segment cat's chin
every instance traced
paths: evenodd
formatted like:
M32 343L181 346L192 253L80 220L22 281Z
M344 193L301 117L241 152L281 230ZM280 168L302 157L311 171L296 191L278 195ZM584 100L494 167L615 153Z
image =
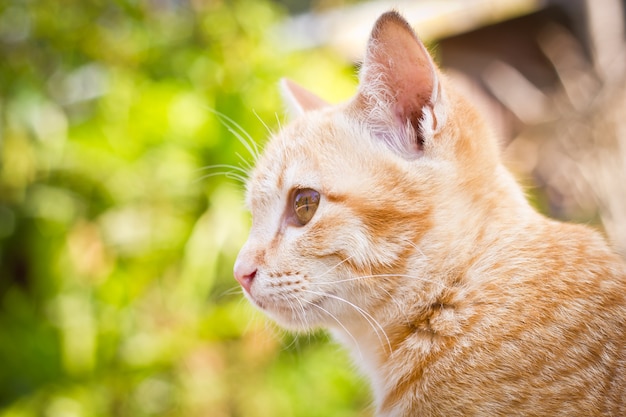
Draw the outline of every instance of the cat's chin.
M307 318L296 314L292 311L274 311L265 309L263 310L270 318L270 319L283 328L290 331L301 332L306 332L318 327L311 323Z
M319 328L321 325L302 311L294 311L294 309L277 305L274 303L267 303L248 297L256 307L269 317L273 321L280 326L290 331L307 332Z
M255 307L259 309L273 321L280 326L289 330L298 331L306 330L310 327L306 326L306 321L301 317L294 313L292 309L281 307L273 303L267 303L256 299L248 294L246 294L247 297Z

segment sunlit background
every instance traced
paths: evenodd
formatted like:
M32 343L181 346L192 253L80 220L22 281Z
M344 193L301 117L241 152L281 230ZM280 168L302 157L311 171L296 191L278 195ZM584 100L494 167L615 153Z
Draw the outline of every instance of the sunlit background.
M252 156L240 139L250 135L261 147L271 130L286 122L276 86L280 77L289 76L333 102L349 98L356 86L355 65L361 57L370 26L380 13L396 6L413 23L439 60L483 108L501 134L504 154L538 208L553 217L594 224L604 229L619 251L626 254L626 90L624 86L624 10L622 1L443 0L433 1L164 0L65 1L15 0L0 3L0 417L161 416L181 417L372 416L368 385L358 376L344 351L322 333L294 336L272 325L246 302L232 277L232 263L251 223L243 207L240 174Z

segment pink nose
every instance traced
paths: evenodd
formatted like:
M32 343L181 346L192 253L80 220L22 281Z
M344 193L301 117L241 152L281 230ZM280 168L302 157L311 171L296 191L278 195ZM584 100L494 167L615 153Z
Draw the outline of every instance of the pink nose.
M239 282L246 292L250 293L250 289L257 273L257 269L253 266L247 265L243 262L237 261L234 268L234 275L235 279Z

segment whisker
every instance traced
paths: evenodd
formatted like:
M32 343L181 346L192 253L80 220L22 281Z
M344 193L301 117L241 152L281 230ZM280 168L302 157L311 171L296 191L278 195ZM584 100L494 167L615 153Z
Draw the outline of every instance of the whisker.
M211 177L216 176L222 175L226 177L240 182L245 185L247 181L248 171L242 167L232 165L228 164L218 164L214 165L210 165L197 169L198 172L210 170L215 169L227 169L230 171L219 171L206 174L200 177L194 181L196 183Z
M202 176L193 181L195 182L193 183L197 183L202 181L208 178L221 175L229 179L238 181L244 185L247 183L247 178L232 172L213 172L215 173L210 173Z
M268 133L269 134L271 135L273 133L271 129L268 126L257 113L254 109L253 112L253 113L260 122L265 128Z
M295 349L296 351L300 350L299 340L297 336L297 334L292 334L285 332L282 339L284 341L287 335L293 336L288 344L283 343L282 350L285 351L292 350L290 349Z
M243 294L243 290L242 290L241 286L237 285L225 290L216 296L219 299L228 296L236 294Z
M324 284L328 284L332 285L346 282L357 281L362 279L373 278L382 275L361 276L327 282L317 282L317 280L330 272L338 267L342 264L350 260L353 256L352 255L339 262L321 274L314 277L313 278L316 282L317 285ZM396 300L388 290L381 288L381 290L385 292L395 304L401 307L400 303Z
M197 171L204 171L212 169L220 169L225 168L240 172L247 175L248 174L248 170L242 167L234 165L226 164L216 164L214 165L208 165L197 169Z
M392 350L391 343L384 329L380 323L370 314L367 311L353 303L341 297L328 293L304 289L304 291L319 296L331 298L345 303L355 309L370 325L376 334L382 345L383 341L379 329L385 339L387 345L390 351Z
M315 279L317 279L322 277L329 273L344 263L348 261L353 258L353 255L350 256L342 260L319 275L318 275L312 278Z
M302 303L300 299L296 299L298 305L296 306L292 299L283 294L279 294L280 298L288 303L291 310L294 311L296 317L303 327L308 327L306 317L306 310ZM283 344L283 351L290 350L293 346L296 350L300 350L299 340L299 336L297 333L287 332L283 332L284 334L288 334L293 337L288 345ZM281 339L285 341L285 336Z
M325 285L334 285L342 283L352 282L369 279L391 277L401 277L413 279L420 279L424 282L430 282L430 280L425 279L406 274L376 274L364 275L325 282L319 282L319 278L323 277L337 268L342 264L350 260L354 256L350 256L345 259L332 266L322 273L312 278L318 286ZM381 287L379 289L387 294L392 302L397 306L400 313L406 317L406 311L402 308L402 304L387 290ZM417 250L421 252L417 246L410 242Z
M275 114L275 118L277 122L279 129L280 130L282 130L282 126L279 116L277 112L273 113Z
M433 280L425 278L418 277L413 275L403 274L372 274L370 275L363 275L357 276L325 282L316 282L316 286L330 285L334 285L342 283L351 282L370 279L381 278L395 277L402 278L407 278L413 280L418 280L425 283L429 284L433 284ZM435 283L440 290L448 290L452 288L441 280L440 280ZM378 288L388 294L394 303L400 307L402 307L401 305L388 291L383 288ZM402 308L399 310L402 311Z
M343 279L326 282L320 282L316 283L317 285L326 284L334 284L348 282L356 281L366 279L380 278L391 277L396 277L413 279L420 280L429 284L431 281L427 279L418 277L412 275L404 274L373 274L371 275L361 275Z
M307 327L306 312L305 308L302 304L300 299L296 298L296 301L298 301L298 313L296 316L298 320L302 325L303 327ZM286 301L289 305L291 310L295 312L296 311L295 304L293 301L293 299L285 295L281 294L281 298Z
M428 260L428 258L419 247L419 246L409 239L404 239L405 242L415 249L421 254L424 259Z
M226 115L216 110L209 108L206 109L216 115L221 122L227 129L230 133L234 135L238 140L248 151L255 161L259 158L259 151L256 143L254 140L246 130L234 120Z
M248 316L248 320L246 325L243 330L243 334L245 334L250 333L251 329L255 327L257 322L258 316L255 314L253 314ZM250 305L244 297L240 297L237 303L237 307L242 309L245 305L247 309ZM265 322L265 326L267 329L267 320L263 320L264 324Z
M353 341L358 351L360 357L363 359L363 355L361 351L360 347L356 339L352 334L345 326L336 316L326 309L319 305L305 299L300 299L310 305L315 307L319 309L330 317L338 323L340 327L344 330ZM311 291L306 291L309 292Z
M241 155L237 152L235 152L235 154L241 161L245 166L242 166L240 167L248 172L252 170L253 168L252 164Z

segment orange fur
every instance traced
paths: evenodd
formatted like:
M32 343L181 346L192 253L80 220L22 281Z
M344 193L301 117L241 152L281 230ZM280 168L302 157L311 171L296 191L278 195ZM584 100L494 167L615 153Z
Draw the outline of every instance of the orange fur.
M396 12L386 13L376 22L361 75L361 85L353 101L332 107L291 83L284 83L286 94L300 116L271 139L249 179L247 201L253 215L252 231L235 264L235 277L244 285L248 298L278 322L293 329L327 328L353 352L355 360L372 381L379 416L385 416L626 415L626 267L596 232L582 226L559 223L542 217L529 206L516 182L501 163L496 140L474 108L450 86L406 22ZM321 201L309 223L295 226L290 220L292 190L306 187L320 192Z

